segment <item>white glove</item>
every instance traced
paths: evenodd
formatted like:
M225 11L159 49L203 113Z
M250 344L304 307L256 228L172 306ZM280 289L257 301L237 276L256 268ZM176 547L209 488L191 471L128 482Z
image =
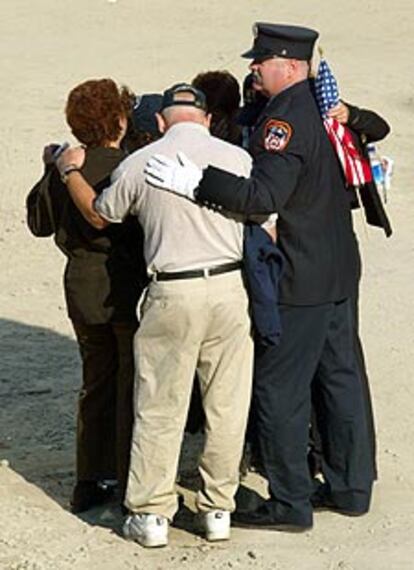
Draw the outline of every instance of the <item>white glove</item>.
M144 171L146 174L146 182L156 187L169 190L175 193L188 198L194 201L194 191L197 187L202 177L202 170L195 164L182 152L177 152L177 158L178 162L163 155L159 154L153 155L147 162Z
M278 218L278 214L277 213L273 213L269 215L265 221L261 223L261 227L266 230L273 228L276 224L277 218Z

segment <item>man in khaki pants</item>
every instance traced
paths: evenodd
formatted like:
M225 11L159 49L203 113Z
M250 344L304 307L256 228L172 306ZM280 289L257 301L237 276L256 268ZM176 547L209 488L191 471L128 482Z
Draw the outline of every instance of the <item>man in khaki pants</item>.
M230 536L230 514L234 509L234 496L239 480L239 467L250 400L252 377L252 345L247 297L241 274L243 220L203 207L152 187L145 182L144 167L149 157L158 152L174 158L178 149L182 150L201 168L211 164L244 177L250 174L251 160L245 151L211 136L208 130L209 120L204 95L190 85L178 84L164 93L159 125L164 137L127 158L113 175L113 183L97 199L78 171L83 159L82 150L69 148L58 163L73 199L85 217L96 227L119 222L129 213L135 214L144 230L146 262L152 278L142 309L142 320L135 338L136 377L135 420L126 503L131 513L124 524L124 535L145 546L153 547L167 544L168 524L177 510L177 496L174 488L180 450L195 370L198 374L206 417L206 443L199 466L203 484L197 498L197 507L202 514L207 540L224 540Z

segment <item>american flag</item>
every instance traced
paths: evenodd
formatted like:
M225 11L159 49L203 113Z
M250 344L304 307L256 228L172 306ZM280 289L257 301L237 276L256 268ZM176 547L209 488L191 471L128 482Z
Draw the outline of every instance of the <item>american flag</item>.
M325 59L322 58L319 65L317 75L314 82L314 87L316 98L320 113L323 119L326 119L328 111L339 103L339 92L337 82L331 71L329 66Z
M334 107L340 102L337 82L331 71L329 66L325 59L321 58L317 75L314 81L314 92L317 103L325 128L343 169L346 181L349 185L356 186L361 186L372 180L372 175L369 163L359 152L355 146L351 132L347 127L336 120L328 116L328 111Z

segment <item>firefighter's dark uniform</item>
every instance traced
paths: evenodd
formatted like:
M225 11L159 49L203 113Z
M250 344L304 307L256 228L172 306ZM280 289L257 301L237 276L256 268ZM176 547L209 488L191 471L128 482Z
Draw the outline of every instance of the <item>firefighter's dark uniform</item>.
M257 404L259 440L265 471L269 481L270 500L258 510L235 518L247 524L267 526L289 525L305 528L312 524L311 483L306 460L311 403L311 384L314 377L319 379L314 391L320 402L319 422L324 456L323 469L329 491L329 503L345 512L360 514L368 510L374 473L372 464L363 392L354 351L353 315L351 299L360 269L358 249L353 231L349 203L337 158L324 129L309 83L307 79L288 88L272 98L258 119L251 141L250 151L254 160L250 179L240 178L213 167L207 168L196 194L200 203L246 214L279 214L277 225L277 243L285 258L284 273L280 282L280 312L283 331L280 346L259 349L255 383L255 400ZM311 50L317 33L300 28L260 25L254 48L245 56L254 58L280 52L283 57L307 59L304 44Z

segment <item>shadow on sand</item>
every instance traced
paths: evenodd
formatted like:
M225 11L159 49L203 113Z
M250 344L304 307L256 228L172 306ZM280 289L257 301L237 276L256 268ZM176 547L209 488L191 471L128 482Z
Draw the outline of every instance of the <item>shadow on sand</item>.
M21 474L25 479L39 487L62 506L67 507L74 474L74 441L76 402L77 393L80 383L80 368L76 342L67 337L48 329L0 318L0 456L8 460L14 470Z
M65 510L69 510L69 501L75 478L75 427L77 394L81 381L81 371L77 343L73 340L52 330L5 319L0 320L0 459L7 459L14 470L42 490ZM199 484L195 468L202 444L202 436L198 434L193 436L186 435L180 463L180 486L194 492ZM123 519L119 501L115 501L77 516L86 523L113 528L116 533L120 533ZM196 532L193 513L181 503L176 525L192 534Z

